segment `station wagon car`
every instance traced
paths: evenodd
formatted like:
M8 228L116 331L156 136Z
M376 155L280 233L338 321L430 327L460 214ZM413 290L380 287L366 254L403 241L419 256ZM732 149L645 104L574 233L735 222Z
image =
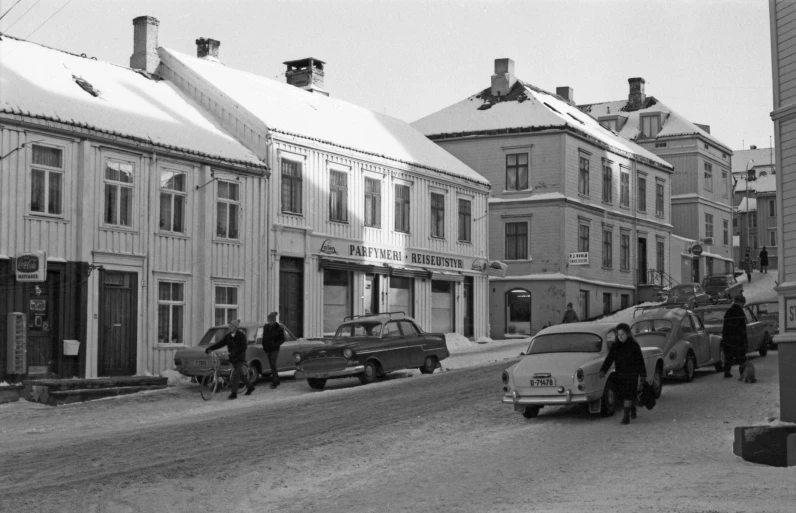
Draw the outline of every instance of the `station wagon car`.
M672 287L668 290L666 304L687 304L691 306L699 304L707 304L711 302L709 295L705 292L701 285L697 283L684 283Z
M600 368L608 354L611 345L616 339L616 323L596 322L581 322L553 326L543 329L534 336L520 361L502 372L503 392L502 404L511 405L526 418L535 418L543 406L579 404L587 404L591 414L613 415L617 405L613 365L604 378L599 377ZM663 355L659 349L648 347L642 349L648 380L652 386L657 399L662 393Z
M356 376L363 383L371 383L380 379L388 372L405 369L417 368L424 374L431 374L449 354L444 333L424 333L412 318L406 316L401 312L395 312L353 317L339 326L332 341L325 346L312 349L305 354L294 353L297 371L295 375L296 379L306 379L312 389L323 389L328 379Z
M655 347L662 351L664 359L664 375L684 378L687 381L692 381L697 368L712 365L719 372L723 367L720 343L721 337L709 333L700 318L690 309L676 307L660 307L645 310L643 314L634 319L631 329L632 334L642 348Z
M705 277L702 282L702 287L712 300L729 299L743 293L743 284L737 281L733 274L717 274Z
M747 327L748 352L759 352L760 356L766 356L771 340L771 335L769 331L771 327L769 322L760 320L756 318L749 306L744 305L742 308L746 317ZM705 306L697 308L693 311L702 319L707 331L721 338L723 329L724 315L731 305L731 302L724 302L713 305Z
M205 353L205 349L225 336L231 330L227 324L209 328L196 347L179 349L174 356L175 369L185 376L201 378L207 370L212 368L212 358ZM250 368L249 377L255 381L262 375L270 376L270 367L265 353L262 347L262 334L265 321L260 323L246 322L241 323L240 329L246 333L248 344L246 358ZM293 361L293 352L303 353L314 347L325 345L321 340L308 340L295 337L288 328L282 325L285 330L286 339L280 350L277 362L277 369L279 373L296 371ZM225 366L229 366L226 346L216 351Z
M752 312L758 320L768 324L768 332L771 338L769 344L770 348L776 348L776 344L773 337L779 333L779 300L773 299L774 300L749 302L745 304Z

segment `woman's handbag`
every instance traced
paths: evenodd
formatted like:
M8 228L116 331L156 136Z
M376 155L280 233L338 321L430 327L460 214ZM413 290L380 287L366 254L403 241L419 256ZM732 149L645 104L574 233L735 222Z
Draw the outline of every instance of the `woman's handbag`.
M655 407L656 403L655 395L653 387L644 379L641 392L639 395L639 405L645 407L649 410L651 410Z

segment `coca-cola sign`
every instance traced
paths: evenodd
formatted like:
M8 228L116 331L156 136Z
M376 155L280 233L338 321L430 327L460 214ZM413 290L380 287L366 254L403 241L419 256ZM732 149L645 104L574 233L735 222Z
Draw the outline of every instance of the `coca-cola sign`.
M46 281L46 253L43 251L34 251L36 252L21 253L17 255L15 268L16 270L16 280L19 282L42 282Z
M38 271L39 267L39 261L38 256L29 254L25 254L18 257L17 262L17 271L23 273L33 273Z

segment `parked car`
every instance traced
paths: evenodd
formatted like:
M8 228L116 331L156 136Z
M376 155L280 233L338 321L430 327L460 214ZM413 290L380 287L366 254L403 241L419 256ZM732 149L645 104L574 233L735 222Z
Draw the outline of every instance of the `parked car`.
M742 307L746 317L747 327L748 352L759 352L760 356L766 356L771 340L771 333L770 335L771 324L767 321L760 321L752 312L749 306L746 305ZM694 311L702 320L707 330L711 333L721 337L725 313L732 303L731 301L725 301L718 304L698 307Z
M768 332L771 338L769 345L770 348L776 348L776 344L774 341L774 336L779 333L779 302L775 299L765 301L758 301L750 302L746 304L758 320L768 324Z
M669 306L645 310L641 315L634 319L631 330L634 337L642 347L655 347L661 350L664 356L664 375L683 378L687 381L692 381L697 368L712 365L718 371L723 369L722 357L720 343L721 337L709 333L698 315L686 308Z
M743 284L737 281L733 274L714 274L704 278L701 284L704 290L712 300L725 299L730 299L743 293Z
M183 375L193 377L202 377L207 370L212 369L212 358L205 353L205 349L225 336L230 330L228 325L210 327L196 346L180 349L174 354L174 361L175 369ZM262 345L262 335L263 327L266 321L258 323L250 322L242 322L240 328L246 332L248 343L246 356L250 369L249 377L256 381L261 375L270 376L270 367ZM293 354L297 352L302 354L315 347L325 345L321 340L309 340L295 337L288 328L282 325L285 330L286 339L281 348L277 362L277 369L279 373L296 371L293 361ZM226 347L216 351L222 361L228 366Z
M561 324L543 329L534 336L520 361L502 372L503 392L502 403L511 405L526 418L535 418L542 407L550 405L587 404L591 414L613 415L617 407L612 366L604 378L600 378L599 371L611 345L616 339L616 323L596 322L579 322L581 323ZM662 393L663 355L658 348L642 348L648 379L654 390L657 399Z
M304 354L294 353L297 379L306 379L312 389L323 389L328 379L357 376L362 383L371 383L380 379L388 372L405 369L416 368L425 374L433 373L440 365L440 361L448 357L449 353L443 333L424 333L413 319L400 312L358 316L348 319L339 326L333 339L325 346L312 349Z
M711 300L709 296L704 290L700 284L696 283L685 283L676 285L670 288L667 294L666 304L685 304L692 306L699 304L708 304Z

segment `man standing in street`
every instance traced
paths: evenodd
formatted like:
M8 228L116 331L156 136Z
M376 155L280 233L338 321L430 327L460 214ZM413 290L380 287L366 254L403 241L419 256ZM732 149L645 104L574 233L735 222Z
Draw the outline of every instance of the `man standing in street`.
M240 325L240 320L234 320L229 323L230 332L225 335L222 339L208 347L205 351L206 355L212 351L227 346L229 361L233 367L230 379L230 383L231 393L227 399L237 399L238 380L241 376L247 389L245 395L249 395L254 391L254 387L249 379L245 368L246 360L247 340L245 332L239 329Z
M739 366L739 370L742 374L746 359L746 355L748 346L746 317L743 308L745 301L745 297L739 294L734 298L734 302L724 315L721 346L724 354L724 378L732 377L731 370L732 365L737 361Z
M281 324L277 323L278 312L271 312L267 317L268 323L264 326L262 340L262 345L268 360L271 372L271 383L270 388L274 389L278 387L280 383L277 367L277 361L279 350L285 339L285 331Z
M579 318L577 314L573 309L573 305L570 301L567 306L562 322L563 323L570 323L579 322Z
M751 284L751 278L752 266L750 256L748 252L747 252L745 256L745 259L743 263L743 267L747 276L747 282Z
M767 273L768 261L768 253L765 247L766 246L763 246L761 252L759 253L760 267L760 272L763 273Z

